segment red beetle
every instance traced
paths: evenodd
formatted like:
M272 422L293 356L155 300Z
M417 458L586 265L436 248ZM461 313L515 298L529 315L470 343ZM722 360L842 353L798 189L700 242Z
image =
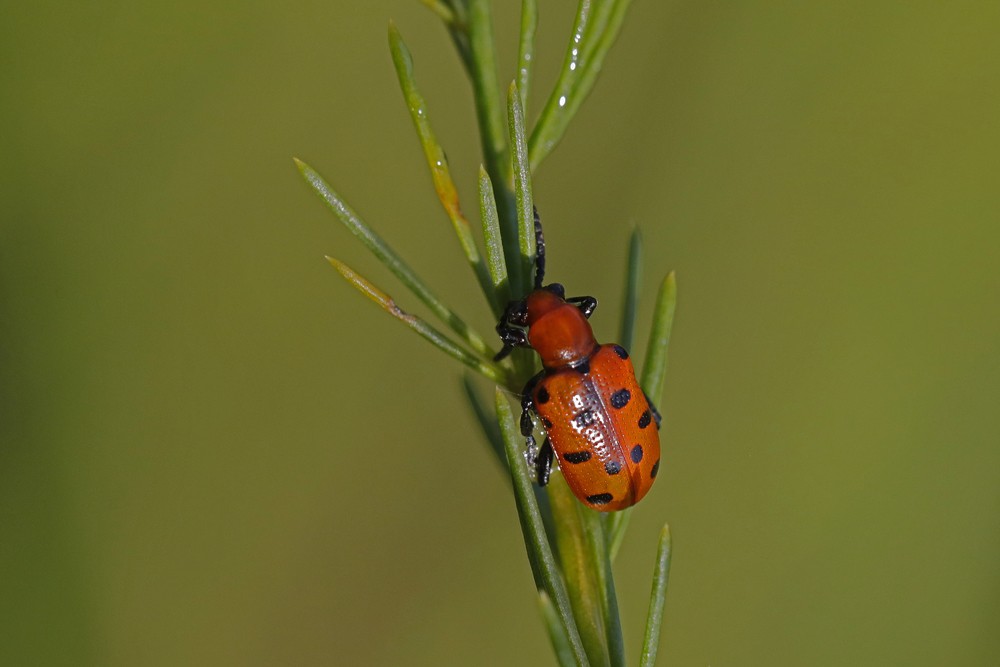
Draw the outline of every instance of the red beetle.
M544 271L544 242L536 210L535 221L537 247L535 289L522 300L510 302L496 329L505 345L496 358L501 360L516 346L533 348L539 355L544 369L529 381L522 392L520 428L527 441L526 459L536 470L538 483L543 487L548 481L554 454L558 458L561 471L572 492L583 502L597 511L620 510L635 504L648 492L658 472L660 460L659 428L662 417L639 386L627 350L616 344L599 345L587 320L598 305L595 297L565 297L564 287L557 282L541 287ZM531 411L538 414L547 434L541 449L535 447Z

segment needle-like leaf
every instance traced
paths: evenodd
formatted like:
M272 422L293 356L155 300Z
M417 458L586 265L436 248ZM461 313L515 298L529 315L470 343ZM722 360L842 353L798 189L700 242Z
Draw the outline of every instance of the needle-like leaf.
M504 251L503 242L493 188L490 178L484 167L480 166L479 178L480 212L487 253L488 267L494 290L499 296L500 303L503 307L511 297Z
M425 321L400 309L391 297L341 262L331 257L326 258L348 282L394 317L401 321L439 349L474 370L497 383L503 383L505 379L504 372L496 366L481 359L448 338Z
M554 650L558 664L562 667L575 667L576 663L570 644L560 620L556 609L547 593L543 590L537 590L539 607L549 635L550 641Z
M505 185L506 178L510 172L506 155L507 149L503 107L497 70L490 0L467 0L469 23L468 30L471 52L470 73L485 162L495 185Z
M346 203L322 178L319 174L304 162L295 158L295 163L305 179L348 229L409 289L443 322L450 328L477 353L491 359L494 353L481 336L477 333L440 300L386 242L353 211Z
M451 7L441 0L421 0L422 3L441 18L446 24L454 24L457 18Z
M567 485L561 474L553 473L548 487L555 523L555 535L562 571L564 575L574 616L591 665L607 667L611 665L608 646L599 573L604 559L597 559L588 541L585 524L588 520L599 521L598 514L582 506Z
M618 343L627 350L632 350L634 342L635 324L637 313L638 296L642 265L641 257L642 245L642 236L640 231L636 226L633 230L630 238L626 268L625 285Z
M562 69L556 84L531 135L529 144L533 172L561 139L569 123L594 85L608 51L618 35L630 0L579 0L577 13Z
M525 114L529 111L527 103L530 85L533 62L535 55L535 35L537 24L537 0L522 0L519 48L517 83L520 94L521 104Z
M411 54L395 25L390 22L389 31L390 50L401 88L415 128L420 140L438 197L451 222L463 251L495 315L501 311L501 302L492 285L487 267L480 254L468 222L462 212L457 191L451 175L446 155L438 142L430 124L426 103L416 85Z
M545 591L553 603L559 622L563 627L576 665L583 667L589 664L571 608L567 591L547 537L542 517L535 499L529 474L522 455L524 444L514 420L510 405L502 389L498 387L495 395L496 409L514 489L515 500L527 551L537 589Z
M467 372L463 374L462 385L468 402L485 437L502 468L506 471L507 467L507 461L500 429L495 416L492 411L481 398L475 387L471 374Z
M606 635L606 643L611 667L626 667L624 642L612 570L605 538L605 533L602 518L606 515L586 509L582 504L577 503L591 560L594 564L594 572L596 576L601 612Z
M654 667L657 653L662 622L671 556L671 539L669 525L664 525L660 535L647 620L640 665L644 667Z
M652 402L658 403L661 395L668 358L668 346L670 339L676 305L676 279L675 272L670 272L662 282L657 297L652 330L648 343L641 380L641 385Z
M530 167L529 167L524 115L516 83L512 82L508 89L508 120L510 132L510 144L512 148L514 187L518 226L519 256L520 291L514 294L525 293L532 289L531 280L536 250L536 237L535 232Z

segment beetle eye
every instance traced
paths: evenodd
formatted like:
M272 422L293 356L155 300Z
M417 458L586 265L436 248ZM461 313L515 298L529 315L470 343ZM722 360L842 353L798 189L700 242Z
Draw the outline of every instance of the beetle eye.
M562 284L558 283L554 283L547 285L544 289L556 295L561 299L565 299L565 290Z

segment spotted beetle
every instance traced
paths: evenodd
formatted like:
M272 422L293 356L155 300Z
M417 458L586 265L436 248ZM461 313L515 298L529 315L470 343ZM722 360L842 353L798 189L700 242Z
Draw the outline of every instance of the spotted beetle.
M529 380L522 391L520 429L527 442L526 459L535 470L538 484L545 487L549 480L553 458L557 457L565 480L579 500L597 511L618 511L636 504L649 490L657 474L660 462L659 430L662 417L639 386L628 352L618 344L598 344L588 320L598 304L594 296L566 297L564 287L558 283L542 286L545 266L545 245L537 209L535 213L536 256L534 290L523 299L510 302L496 328L504 345L495 360L504 358L516 347L531 347L538 353L544 369ZM537 414L547 434L540 449L535 445L532 412Z

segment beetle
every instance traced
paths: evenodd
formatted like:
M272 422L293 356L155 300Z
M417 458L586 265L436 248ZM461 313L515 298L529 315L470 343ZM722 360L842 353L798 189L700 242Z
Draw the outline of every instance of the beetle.
M554 456L569 487L580 501L596 510L606 512L629 508L646 495L657 475L660 462L660 414L639 385L628 353L620 344L598 344L588 320L598 305L592 296L566 297L563 285L555 282L544 286L545 245L538 213L535 209L536 254L534 288L525 298L509 302L496 328L504 345L494 359L504 359L516 347L530 347L539 355L543 369L526 383L521 395L520 431L526 440L525 460L534 468L539 486L548 484ZM535 447L533 413L539 417L547 435L540 449Z

